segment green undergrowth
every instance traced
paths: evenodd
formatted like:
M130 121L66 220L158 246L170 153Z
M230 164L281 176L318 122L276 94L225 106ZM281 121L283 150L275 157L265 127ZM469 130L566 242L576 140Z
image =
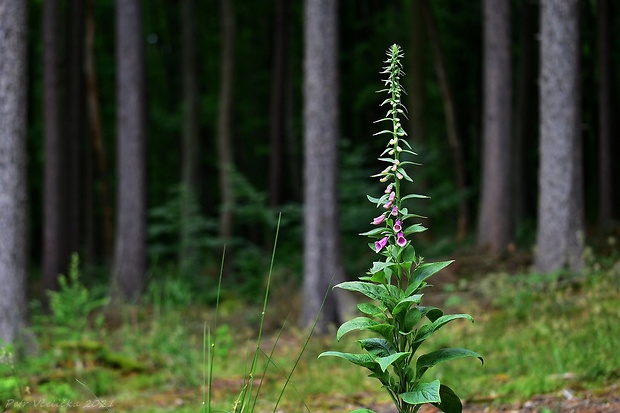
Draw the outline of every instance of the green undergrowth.
M434 287L426 293L430 297L441 292L447 305L479 315L474 323L455 324L452 329L440 332L425 344L427 350L439 349L455 341L486 354L485 367L473 370L464 360L437 366L435 376L458 386L462 397L470 402L488 405L527 399L536 394L555 392L566 388L575 392L603 388L620 379L620 310L620 261L600 260L580 274L528 275L492 274L451 287ZM203 352L204 324L213 321L214 308L203 305L174 305L160 301L137 308L128 307L112 312L104 312L105 299L79 287L79 280L70 276L60 301L83 308L46 315L35 309L33 330L37 337L38 353L20 361L6 348L0 352L0 406L9 411L81 411L75 403L108 403L111 411L162 412L200 412L204 395L203 380ZM344 411L349 408L387 403L386 397L363 372L337 360L315 361L319 353L333 346L332 333L324 337L312 337L297 366L280 405L283 411ZM221 317L215 332L218 344L214 349L212 396L214 411L229 411L245 382L255 343L256 323L249 313L260 314L261 308L225 300L220 304L227 309ZM295 314L290 312L290 293L287 300L275 298L268 310L262 348L268 355L277 339L255 410L269 412L298 356L307 334L292 327ZM338 351L357 351L356 342L339 343ZM257 372L264 371L267 355L259 357ZM289 313L291 317L278 337L278 330Z

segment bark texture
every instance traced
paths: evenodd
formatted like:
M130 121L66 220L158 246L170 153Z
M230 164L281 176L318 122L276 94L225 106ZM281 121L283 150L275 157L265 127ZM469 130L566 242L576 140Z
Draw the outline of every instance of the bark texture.
M539 198L537 244L535 267L539 272L548 272L566 267L578 271L582 266L582 259L584 228L581 152L579 70L578 63L579 53L578 0L542 0L541 5L541 47L540 114L541 120L540 143Z
M15 0L0 0L0 79L0 264L0 341L7 343L16 343L19 339L26 321L26 311L27 247L27 182L26 171L27 65L27 2Z
M325 293L330 289L329 284L333 276L336 282L342 277L338 208L338 85L337 48L338 37L337 30L337 3L330 0L305 0L304 5L304 82L303 86L304 98L303 120L304 119L304 261L303 302L300 321L301 326L309 326L318 313ZM322 316L317 327L319 331L323 330L331 323L337 323L339 319L337 304L334 294L330 294L324 307Z
M117 42L117 154L118 176L115 254L113 277L114 298L124 301L134 302L138 300L145 286L147 265L146 244L146 179L145 156L146 144L145 109L144 52L142 22L142 4L140 0L116 0Z
M484 62L483 87L484 91L483 142L482 189L478 223L478 246L493 254L502 253L512 239L511 143L512 111L512 82L510 4L510 0L485 0L483 6L484 12Z

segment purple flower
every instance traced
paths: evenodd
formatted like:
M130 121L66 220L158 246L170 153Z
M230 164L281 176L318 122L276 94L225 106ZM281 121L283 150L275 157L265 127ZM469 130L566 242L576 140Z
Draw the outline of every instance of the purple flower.
M395 192L390 192L389 197L389 201L393 201L394 200L396 195Z
M382 223L385 219L385 215L381 215L373 219L372 224L374 225L378 225Z
M384 203L383 208L388 209L392 206L392 201L390 200L385 204Z
M402 231L402 225L401 220L396 220L395 225L394 223L393 230L397 233L398 233Z
M387 245L388 241L388 237L386 236L380 240L375 242L375 250L377 253Z
M389 194L391 191L392 193L392 184L389 184L385 190L384 193Z
M407 241L404 236L402 232L399 232L398 234L396 243L401 247L404 247L407 243Z
M396 206L392 208L391 213L392 216L397 216L398 214L398 209Z

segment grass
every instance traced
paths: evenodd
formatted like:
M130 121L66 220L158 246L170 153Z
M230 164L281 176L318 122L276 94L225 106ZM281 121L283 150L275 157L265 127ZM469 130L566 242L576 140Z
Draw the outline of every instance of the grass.
M581 274L548 276L494 274L450 288L449 302L475 317L476 324L464 322L443 330L426 345L428 350L456 343L485 355L485 365L466 360L443 364L434 370L434 375L458 389L462 398L487 405L527 399L536 394L553 392L566 388L576 391L603 388L620 377L620 329L618 305L620 301L620 265L612 262L595 264ZM112 411L153 412L195 412L201 410L204 396L204 324L213 325L214 308L201 305L164 305L160 302L139 308L127 308L114 317L101 318L101 309L94 309L88 317L88 326L80 331L66 332L76 320L35 317L35 329L40 341L39 355L17 363L4 353L0 359L0 406L11 411L34 411L34 401L49 403L48 411L74 411L53 408L54 403L107 403ZM304 402L315 412L341 411L388 401L374 381L350 364L338 359L315 359L320 352L334 347L334 334L312 338L300 360L295 364L307 335L288 326L280 336L269 367L265 356L258 357L256 371L267 369L255 411L271 411L289 372L295 367L295 372L280 404L282 411L307 412ZM224 301L219 305L236 309L223 313L218 321L217 335L218 345L214 350L212 394L213 411L229 411L246 383L256 344L256 318L248 314L260 314L262 307ZM278 335L277 328L290 311L290 300L273 299L274 306L268 306L266 325L277 327L265 330L261 347L268 355ZM356 351L350 341L336 350ZM91 303L101 298L85 296L81 289L81 298ZM437 288L427 290L427 296L432 297Z

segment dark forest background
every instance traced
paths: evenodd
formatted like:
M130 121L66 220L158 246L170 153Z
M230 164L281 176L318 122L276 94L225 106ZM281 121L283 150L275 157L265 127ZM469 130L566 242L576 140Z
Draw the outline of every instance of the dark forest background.
M264 276L279 211L283 212L279 261L299 281L302 275L303 225L303 4L299 1L189 1L145 0L141 11L144 66L145 117L146 203L148 279L180 275L207 292L218 276L222 244L228 244L231 267L225 270L233 284L250 291ZM349 278L366 268L366 244L357 234L363 231L376 212L363 199L378 188L369 176L379 167L376 158L386 143L371 134L377 131L374 121L382 117L380 71L386 48L395 42L403 46L410 121L405 126L422 167L415 168L413 190L432 197L415 205L416 213L426 216L430 230L418 240L421 253L432 257L464 251L504 254L519 250L529 252L535 244L538 217L540 4L533 0L509 1L509 52L512 75L504 87L513 89L510 130L513 140L503 150L509 154L511 209L504 216L511 229L509 242L501 245L477 239L484 158L484 18L482 1L375 1L341 0L337 2L339 88L328 92L339 95L339 196L342 257ZM36 296L55 285L55 275L66 270L70 252L79 252L92 280L105 281L112 264L115 218L118 214L118 118L116 7L112 0L28 2L28 174L30 259ZM602 154L618 153L617 125L619 5L603 0L578 1L580 142L583 152L584 213L588 240L612 234L619 204L617 187L620 171L615 161L601 174ZM232 189L234 201L231 221L222 220L222 207L229 202L222 188ZM45 188L51 162L58 162L56 187ZM222 157L229 157L228 181L222 182ZM606 126L601 126L601 111L611 113ZM610 92L608 101L600 101L601 89ZM226 141L231 153L222 152L222 141Z

